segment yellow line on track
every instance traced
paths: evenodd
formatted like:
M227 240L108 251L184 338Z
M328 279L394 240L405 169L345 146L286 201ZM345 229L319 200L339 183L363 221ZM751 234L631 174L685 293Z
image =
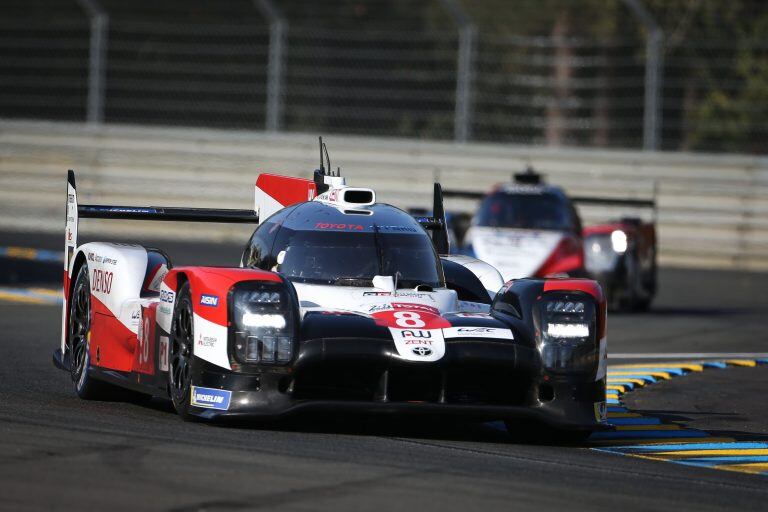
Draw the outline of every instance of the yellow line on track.
M644 386L647 382L641 379L635 379L633 378L629 379L617 377L612 379L608 377L607 382L608 384L620 382L627 382L635 384L640 387Z
M609 378L614 377L625 375L639 375L637 374L647 375L667 380L670 379L670 374L667 372L640 372L628 370L629 371L611 371L609 370L607 374Z
M50 301L41 298L11 294L3 292L0 292L0 300L5 300L13 302L25 303L30 304L50 304Z
M665 459L670 458L676 459L708 456L741 456L764 455L768 455L768 449L756 448L751 449L747 448L745 449L714 449L692 450L662 451L653 453L654 457L663 458Z
M54 297L58 297L62 296L62 290L58 289L42 288L29 288L28 290L33 293Z
M724 362L729 365L736 366L749 367L753 367L757 366L757 362L755 360L739 359L731 359Z
M655 364L651 362L650 363L636 364L631 364L611 365L611 368L619 370L634 368L644 368L667 369L681 369L691 371L696 371L698 372L703 371L704 367L702 364L694 363L672 363L674 364L665 363Z
M727 465L728 464L712 466L715 468L723 470L747 473L756 474L760 474L768 471L768 463L749 463L745 464L741 464Z
M610 446L651 445L685 444L698 443L718 443L735 442L734 438L706 437L680 438L676 438L634 439L618 439L612 440L590 441L590 444L598 446ZM634 456L636 454L623 454Z

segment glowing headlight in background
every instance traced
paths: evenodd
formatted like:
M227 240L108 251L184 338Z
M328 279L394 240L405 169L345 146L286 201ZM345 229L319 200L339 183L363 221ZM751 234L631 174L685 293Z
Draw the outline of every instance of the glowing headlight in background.
M620 230L616 230L611 233L611 243L614 251L622 255L627 249L627 237L625 232Z

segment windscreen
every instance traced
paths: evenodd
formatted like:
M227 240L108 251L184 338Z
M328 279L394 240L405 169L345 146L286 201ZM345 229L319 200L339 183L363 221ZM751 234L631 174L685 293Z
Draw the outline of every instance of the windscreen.
M518 194L498 193L487 197L482 203L476 217L476 226L550 230L569 230L573 229L570 212L567 203L559 196L551 193L531 194Z
M391 233L376 227L373 231L359 232L344 232L324 230L302 230L292 231L283 254L278 256L278 271L292 280L309 283L371 287L374 275L397 276L398 288L414 288L419 285L434 287L444 286L439 260L426 233Z

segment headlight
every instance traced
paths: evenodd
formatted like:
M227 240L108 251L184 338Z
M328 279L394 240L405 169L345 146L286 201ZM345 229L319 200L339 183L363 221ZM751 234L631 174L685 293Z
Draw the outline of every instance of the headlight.
M584 243L585 251L585 266L588 272L593 273L600 273L610 271L614 269L617 263L618 255L614 249L611 239L608 235L592 235L586 238Z
M585 295L574 293L545 296L541 304L539 330L539 348L544 366L547 370L564 371L591 371L597 362L596 325L596 308L593 300Z
M620 230L616 230L611 233L611 241L612 247L615 252L619 254L623 254L627 249L628 245L628 241L627 236L625 232Z
M287 363L292 359L295 339L295 316L292 301L284 285L276 283L250 282L236 284L232 296L231 320L234 327L234 350L237 359L244 363L260 363L264 364Z

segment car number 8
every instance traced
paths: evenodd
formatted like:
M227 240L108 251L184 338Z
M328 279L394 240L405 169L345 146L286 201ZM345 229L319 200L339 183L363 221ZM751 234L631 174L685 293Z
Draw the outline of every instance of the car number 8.
M403 311L394 313L395 323L401 327L412 328L420 328L425 326L426 324L421 318L419 313L414 312Z

